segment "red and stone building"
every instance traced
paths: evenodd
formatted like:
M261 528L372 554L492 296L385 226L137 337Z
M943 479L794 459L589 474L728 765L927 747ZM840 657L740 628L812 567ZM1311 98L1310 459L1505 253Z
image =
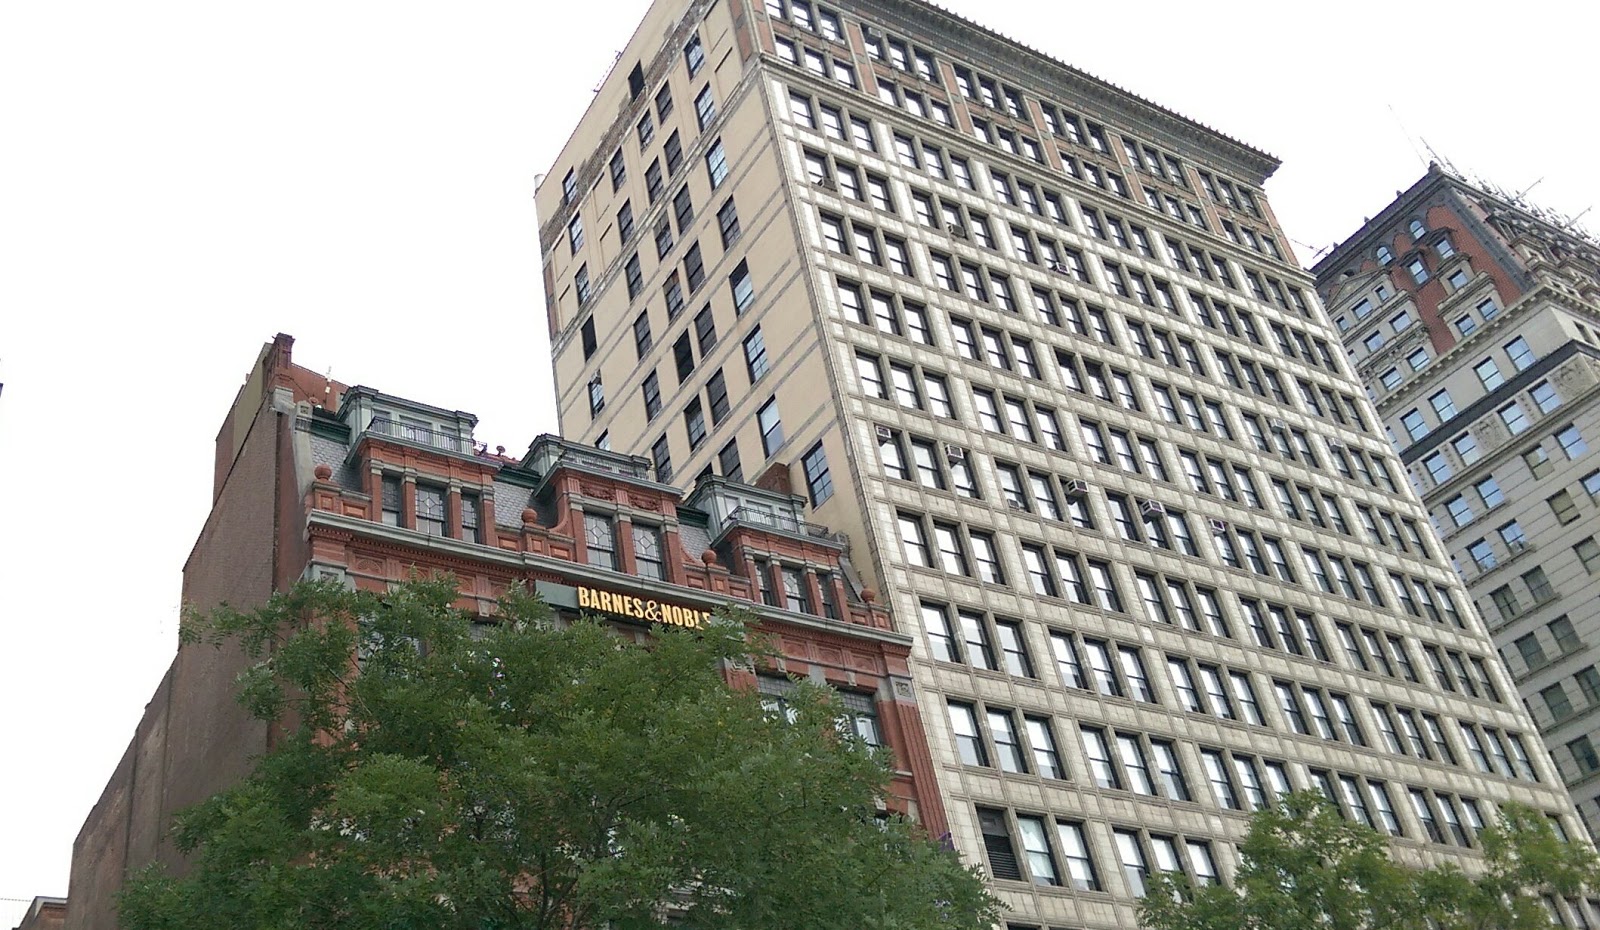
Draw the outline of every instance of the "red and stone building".
M1437 164L1316 264L1317 287L1394 447L1464 581L1591 836L1600 836L1600 666L1591 650L1600 637L1600 458L1591 448L1600 448L1600 240L1568 217L1481 182L1468 181Z
M947 829L908 669L910 644L854 573L844 538L800 519L802 499L705 475L688 493L652 480L649 461L541 435L520 460L476 441L474 416L330 381L292 362L292 338L281 335L264 348L219 433L213 509L184 570L184 600L195 609L253 606L302 579L338 579L354 589L378 590L416 574L449 573L459 581L461 608L488 621L499 596L521 583L562 614L601 616L641 639L658 623L693 627L721 605L739 603L758 615L757 628L781 655L773 667L730 671L730 681L779 696L797 678L828 684L840 691L858 732L889 751L894 775L885 807L911 815L937 836ZM184 646L163 679L126 753L77 837L72 864L68 928L114 928L115 896L126 875L152 861L183 867L166 836L173 815L248 773L251 758L271 749L274 733L233 701L233 680L244 664L240 653Z
M63 898L40 896L35 897L15 930L60 930L64 925L68 902Z

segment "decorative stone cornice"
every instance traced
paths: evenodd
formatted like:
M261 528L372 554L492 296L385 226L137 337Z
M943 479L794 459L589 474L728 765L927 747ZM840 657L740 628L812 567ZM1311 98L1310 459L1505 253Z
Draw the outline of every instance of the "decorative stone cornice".
M1214 158L1216 164L1250 184L1259 186L1279 168L1279 159L1204 124L1162 106L1117 85L1076 68L1034 48L924 0L874 0L870 4L849 0L840 6L869 22L881 23L949 54L949 48L960 48L960 57L982 70L1034 89L1057 87L1062 93L1058 103L1087 111L1088 115L1117 127L1139 132L1155 144L1181 142L1186 151L1198 147Z

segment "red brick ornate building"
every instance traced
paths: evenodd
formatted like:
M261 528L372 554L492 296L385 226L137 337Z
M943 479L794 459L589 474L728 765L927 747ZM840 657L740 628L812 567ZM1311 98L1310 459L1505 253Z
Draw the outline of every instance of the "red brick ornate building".
M773 668L729 671L730 681L780 696L794 677L830 684L841 692L859 733L889 750L895 773L886 806L917 817L935 835L946 829L908 668L910 645L855 577L843 538L801 520L802 499L704 475L688 493L650 480L650 462L541 435L521 460L490 451L473 437L474 416L329 381L292 362L292 338L281 335L264 348L219 433L213 510L185 569L184 601L202 610L223 602L248 607L303 578L336 578L357 589L378 590L417 573L451 572L460 582L460 607L487 620L498 597L521 582L561 613L602 615L633 636L648 637L654 623L693 626L730 600L750 607L781 657ZM243 713L230 697L242 656L187 646L181 649L75 845L67 928L115 927L114 897L126 874L152 861L180 864L164 835L173 815L248 772L250 758L272 748L272 731Z

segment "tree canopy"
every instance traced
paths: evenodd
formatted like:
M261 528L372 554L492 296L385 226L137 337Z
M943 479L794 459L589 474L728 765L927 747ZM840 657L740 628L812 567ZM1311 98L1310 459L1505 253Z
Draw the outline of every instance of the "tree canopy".
M352 592L332 583L304 583L254 611L218 610L185 633L191 643L237 641L256 661L240 682L240 700L259 718L284 725L285 736L247 778L178 817L172 837L192 866L182 878L149 869L126 884L119 910L127 930L214 928L468 928L478 930L682 927L686 930L990 928L999 914L979 875L908 822L872 815L889 781L883 756L836 726L842 710L830 690L801 684L778 716L750 689L729 688L721 674L727 666L767 661L743 617L726 613L699 631L661 629L647 646L626 639L599 622L553 623L547 607L519 591L502 602L497 624L475 623L451 606L458 595L451 579L411 582L383 594Z
M1240 850L1242 862L1232 887L1214 886L1191 888L1163 874L1140 904L1141 919L1147 930L1546 930L1554 922L1548 904L1600 888L1600 862L1590 846L1562 841L1542 812L1516 805L1503 806L1499 820L1477 835L1483 856L1482 869L1469 874L1452 864L1429 867L1406 866L1391 859L1388 838L1367 826L1346 820L1320 794L1309 792L1286 796L1276 807L1257 812Z

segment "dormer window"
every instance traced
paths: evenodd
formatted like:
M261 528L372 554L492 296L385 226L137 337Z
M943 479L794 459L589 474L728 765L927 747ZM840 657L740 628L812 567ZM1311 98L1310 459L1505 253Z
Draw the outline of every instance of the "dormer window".
M609 515L586 513L584 517L585 540L588 564L613 571L618 570L618 566L614 523Z
M843 619L841 607L838 601L835 585L835 576L831 573L818 571L817 576L818 583L822 593L822 614L829 619L838 620Z
M634 524L632 530L634 553L637 574L641 577L660 580L664 579L664 564L662 554L662 538L660 528L648 525Z
M483 543L480 531L480 524L481 504L479 494L471 492L462 492L461 497L461 511L462 539L469 542L478 543Z
M402 518L402 488L401 479L396 476L383 476L381 487L381 519L383 524L390 526L400 526Z
M805 613L811 613L811 603L805 577L800 569L786 566L780 569L784 591L784 605L788 610Z
M446 536L446 490L440 487L418 484L416 495L416 530L430 536Z
M776 595L772 585L771 572L771 564L767 559L753 559L756 571L759 596L762 603L771 606L778 606Z

